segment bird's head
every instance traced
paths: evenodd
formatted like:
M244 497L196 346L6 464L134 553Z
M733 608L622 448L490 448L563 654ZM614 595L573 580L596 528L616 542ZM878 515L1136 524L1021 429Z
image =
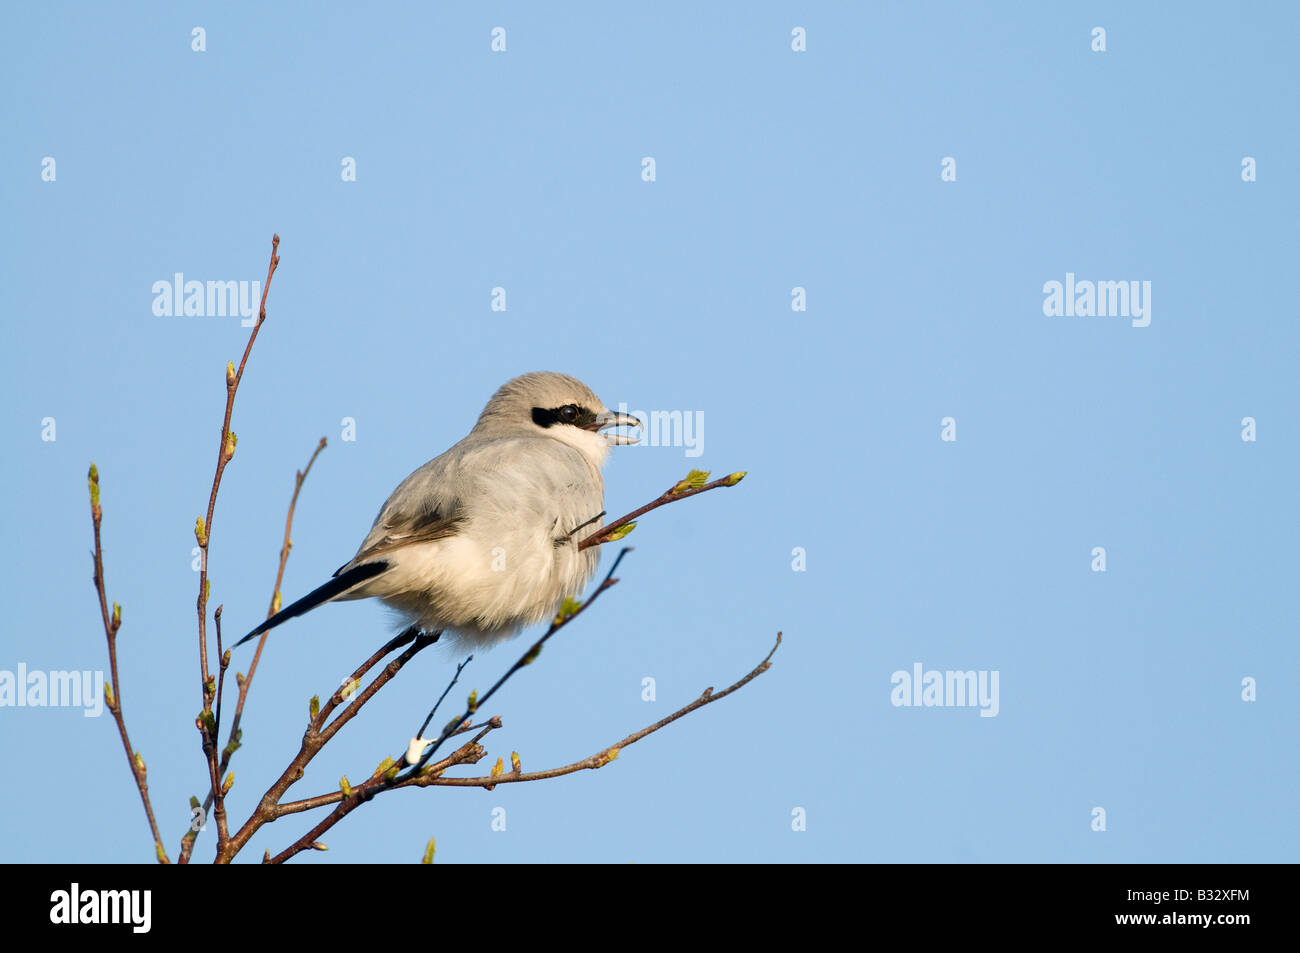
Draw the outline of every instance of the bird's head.
M639 421L633 416L609 410L590 388L572 376L551 372L534 372L514 378L502 386L487 404L474 428L475 433L491 436L522 435L545 436L571 444L598 467L602 464L610 446L635 443L638 438L624 433L603 433L610 428L639 426Z

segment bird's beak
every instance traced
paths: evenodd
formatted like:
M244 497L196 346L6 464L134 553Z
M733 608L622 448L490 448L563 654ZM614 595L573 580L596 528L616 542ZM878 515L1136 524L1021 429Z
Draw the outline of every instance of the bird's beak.
M612 411L606 409L597 415L595 419L587 429L597 432L616 427L640 427L641 423L637 418L629 414ZM612 445L622 445L639 443L640 437L624 433L605 433L601 435Z

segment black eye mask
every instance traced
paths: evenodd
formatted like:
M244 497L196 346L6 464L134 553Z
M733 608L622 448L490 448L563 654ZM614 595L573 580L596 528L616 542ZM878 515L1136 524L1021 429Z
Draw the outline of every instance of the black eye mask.
M570 424L585 429L593 429L596 422L596 413L587 408L571 404L549 409L538 407L533 407L531 413L533 422L544 429L556 424Z

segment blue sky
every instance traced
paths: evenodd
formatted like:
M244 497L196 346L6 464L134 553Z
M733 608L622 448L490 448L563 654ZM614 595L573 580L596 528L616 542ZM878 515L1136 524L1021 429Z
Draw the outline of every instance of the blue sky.
M407 473L463 436L494 389L511 375L544 368L580 376L611 406L687 413L703 445L616 448L605 471L611 516L650 500L692 468L750 472L743 484L650 513L632 535L620 585L560 635L490 706L505 721L486 763L517 749L530 770L576 761L749 670L785 632L773 669L739 693L640 742L603 770L528 785L394 792L348 818L305 863L414 862L436 836L439 862L626 861L1280 862L1297 858L1296 423L1297 12L1292 5L886 4L537 8L535 4L30 6L7 9L0 34L2 383L3 671L104 670L107 656L90 579L86 466L100 466L108 594L124 606L119 656L128 726L149 767L152 800L172 856L207 780L192 721L199 708L192 525L207 504L224 397L224 368L248 338L238 317L155 315L156 281L262 281L274 231L283 259L234 413L239 445L219 497L209 569L229 632L246 631L266 613L294 471L328 437L299 502L284 597L296 599L351 556L386 495ZM0 860L149 862L153 848L112 720L69 708L0 706L0 765L10 777L0 811ZM242 819L297 749L312 694L325 694L391 633L385 609L363 602L327 606L274 632L250 695L229 810ZM458 660L437 646L415 661L318 759L292 795L325 793L403 746ZM922 670L998 673L998 708L892 705L893 674ZM1151 318L1045 316L1046 284L1136 281ZM523 639L476 657L460 684L485 690L526 646ZM308 827L301 815L269 826L242 857L280 849ZM194 857L211 859L211 826Z

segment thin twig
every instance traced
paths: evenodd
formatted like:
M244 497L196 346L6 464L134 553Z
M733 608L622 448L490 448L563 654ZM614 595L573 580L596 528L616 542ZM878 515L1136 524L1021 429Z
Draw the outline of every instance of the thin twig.
M678 489L681 483L671 488L659 497L604 527L599 531L584 539L578 545L578 551L620 538L627 533L616 535L617 531L646 513L661 506L697 495L717 488L734 486L744 478L747 472L741 471L700 486Z
M721 692L715 692L709 687L694 701L657 722L626 737L622 740L584 759L562 767L534 772L513 771L494 776L472 778L446 777L438 770L427 772L422 776L408 779L394 786L450 786L491 788L498 784L523 782L554 778L584 770L600 768L616 758L621 749L630 745L700 708L717 701L738 690L770 668L770 660L781 643L782 634L778 632L775 644L763 661L745 676Z
M426 773L443 771L450 767L466 763L475 763L483 757L486 752L478 743L489 732L502 727L501 719L497 715L485 725L471 726L464 726L456 733L464 733L475 730L479 733L473 739L454 751L441 761L427 769ZM346 796L340 789L326 794L291 802L287 802L279 806L279 816L301 812L339 802Z
M266 302L270 284L280 260L278 255L279 235L273 236L271 256L260 302L258 319L251 332L237 371L228 365L226 379L227 395L217 463L204 522L198 540L201 551L199 596L197 602L200 658L205 712L210 711L211 698L207 686L209 681L206 639L206 608L208 596L207 573L207 555L210 542L217 496L225 467L233 456L235 445L230 429L234 401L251 349L266 318Z
M497 692L507 680L520 669L533 662L540 653L544 645L554 634L587 609L601 593L619 581L613 575L624 557L632 551L632 547L624 547L614 561L605 578L588 599L567 615L557 616L546 632L489 690L482 698L476 698L473 704L468 706L464 715L444 728L438 739L425 750L412 770L417 771L424 767L445 740L453 733L455 728L469 718Z
M566 615L557 616L548 630L497 682L482 698L467 706L466 713L445 727L437 740L427 747L418 762L404 775L399 773L400 757L393 760L390 768L371 777L361 784L352 786L351 794L339 799L336 808L307 833L281 852L270 859L269 863L281 863L316 844L322 835L363 803L367 802L383 790L406 778L417 776L442 743L449 737L518 670L534 661L549 638L583 612L603 591L619 582L612 574L631 547L625 547L616 559L607 576L587 600Z
M217 462L205 519L196 526L196 538L201 550L199 592L196 606L198 618L198 636L202 685L202 715L200 719L200 731L206 734L215 732L215 719L209 721L206 716L211 714L214 690L209 674L206 632L206 609L209 593L207 562L217 498L224 469L234 454L236 439L230 428L235 396L252 347L266 318L266 301L271 281L280 261L278 254L279 234L273 236L271 256L260 302L258 319L251 332L237 371L228 363L226 377L226 401ZM219 773L215 775L212 792L214 799L219 795L215 785L220 783ZM209 739L205 738L205 747L210 743L214 749L218 738L214 735Z
M214 694L210 687L206 634L206 609L209 592L207 561L217 496L225 467L234 454L237 439L230 429L235 397L253 345L266 318L266 303L270 284L280 261L278 254L279 236L275 234L272 241L272 251L259 305L258 318L250 334L237 371L228 363L226 377L226 399L217 464L205 518L196 527L196 539L200 548L200 580L197 604L199 649L203 702L202 712L196 721L203 740L205 756L209 761L210 788L203 802L203 817L214 802L220 803L221 797L219 786L233 749L229 743L223 751L221 765L216 764L216 747L219 742L220 718L211 717ZM190 830L183 836L178 860L180 864L188 863L197 838L198 831ZM235 738L247 689L242 683L230 737ZM219 822L219 840L224 823L224 815ZM219 657L224 661L223 650L219 647Z
M716 693L710 686L694 701L669 715L584 759L558 768L529 772L518 769L502 774L468 778L446 777L444 771L459 765L478 763L488 752L478 743L490 731L502 727L501 719L497 716L481 728L475 737L442 760L425 768L417 774L407 776L388 785L385 789L444 786L494 788L497 784L527 782L555 778L585 770L598 769L616 759L622 749L658 731L677 720L740 689L771 667L771 660L782 640L782 634L778 632L775 644L764 659L746 675L722 691ZM279 805L279 816L302 812L342 802L347 796L341 790ZM299 850L288 849L268 862L279 863L310 847L327 827L320 825L298 842Z
M306 767L316 755L358 711L418 653L436 641L436 636L417 634L411 628L387 643L356 670L345 686L341 686L309 722L298 753L276 782L265 792L254 812L236 834L218 852L217 863L228 863L261 827L274 821L279 815L279 801L290 787L304 776ZM343 700L344 691L352 688L380 660L396 648L409 643L408 647L397 657L388 663L369 685L354 698L334 720L326 724L328 717ZM303 849L311 848L309 842Z
M217 705L210 745L205 734L205 749L211 769L212 781L212 792L215 804L214 813L218 831L218 843L224 842L229 836L222 784L224 773L217 763L216 743L220 730L221 703L224 685L224 676L230 660L223 645L221 621L223 605L219 605L214 614L219 669L217 691Z
M472 654L459 664L451 680L441 695L436 701L416 735L416 738L422 738L424 733L436 712L451 690L457 683L460 675L465 667L474 659Z
M154 841L157 860L164 864L170 863L164 848L149 797L147 782L147 770L142 757L135 752L129 739L122 708L122 695L120 686L116 648L116 637L121 625L121 608L116 602L110 615L105 588L101 539L102 511L99 498L99 480L97 468L92 462L89 472L89 479L94 543L93 564L93 581L99 601L104 629L107 641L110 666L111 690L106 703L116 722L132 774L136 782Z
M327 446L326 438L322 437L305 467L295 473L295 483L286 519L284 536L275 583L267 618L279 610L281 586L286 565L292 547L291 534L296 504L304 482L318 456ZM265 641L265 632L258 642L246 676L238 672L236 679L239 691L226 745L222 752L218 775L224 778L234 753L240 747L242 735L240 726L244 707ZM187 863L193 848L196 832L188 832L183 839L180 862ZM205 815L214 802L213 791L209 790L201 807ZM221 724L221 706L219 697L218 701L217 724ZM228 664L226 657L222 654L223 663Z

